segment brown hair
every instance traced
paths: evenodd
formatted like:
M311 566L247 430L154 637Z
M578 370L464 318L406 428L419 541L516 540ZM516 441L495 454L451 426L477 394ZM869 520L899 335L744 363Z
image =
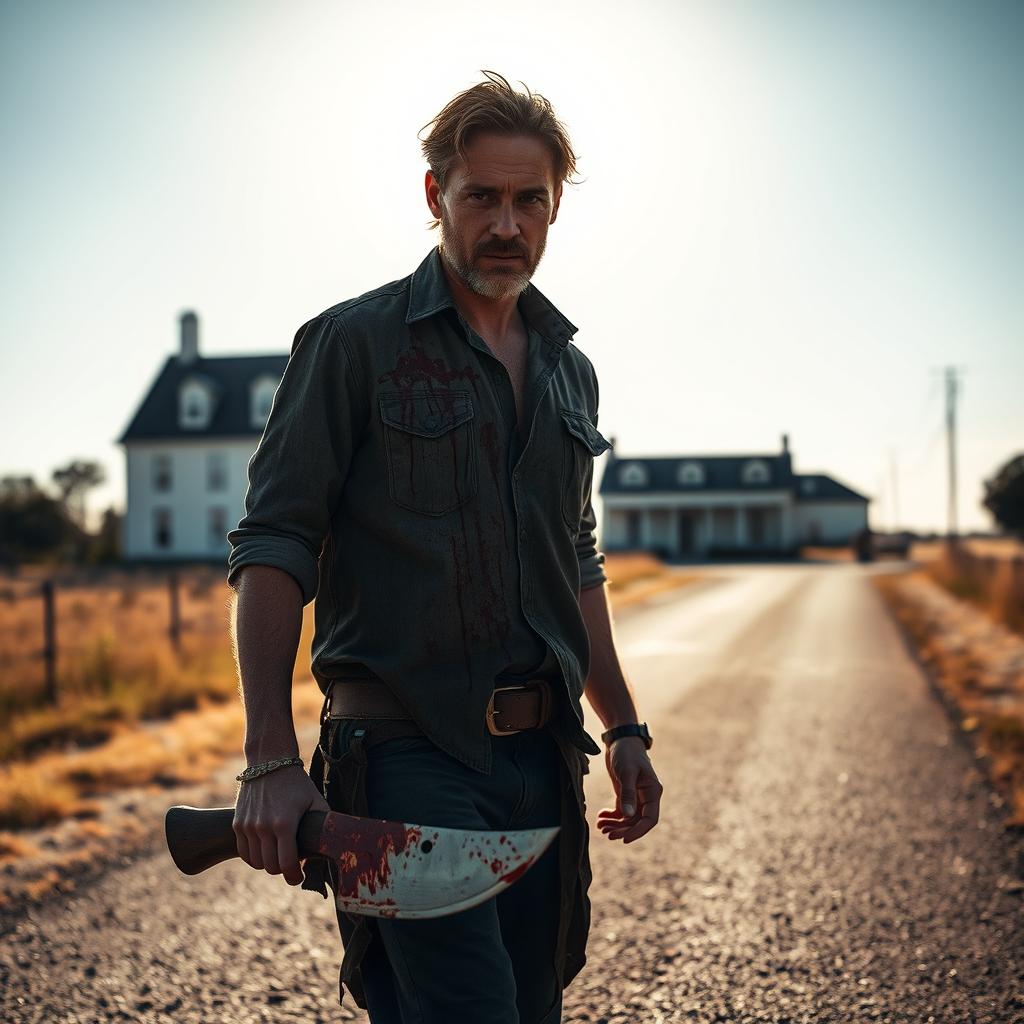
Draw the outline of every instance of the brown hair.
M448 172L457 158L466 156L466 147L475 134L484 131L505 135L533 135L545 142L553 157L556 183L564 181L573 184L572 177L576 171L576 156L572 148L566 128L556 117L551 104L544 96L533 92L521 81L526 93L518 92L497 72L482 70L487 79L459 93L449 101L439 113L420 130L432 128L427 138L421 140L421 149L436 180L444 189ZM437 227L440 222L436 219L429 227Z

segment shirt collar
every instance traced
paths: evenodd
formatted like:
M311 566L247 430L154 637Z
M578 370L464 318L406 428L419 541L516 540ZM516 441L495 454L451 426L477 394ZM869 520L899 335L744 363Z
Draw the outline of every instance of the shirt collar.
M405 322L409 324L429 317L447 308L456 308L441 263L439 247L435 245L412 275L409 293L408 309ZM541 334L549 340L565 345L578 330L531 282L519 297L519 308L525 320Z

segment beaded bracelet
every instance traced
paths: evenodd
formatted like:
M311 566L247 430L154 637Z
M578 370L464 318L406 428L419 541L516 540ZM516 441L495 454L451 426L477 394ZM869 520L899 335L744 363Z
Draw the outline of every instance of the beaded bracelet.
M282 758L250 766L243 770L240 774L235 777L237 781L246 782L281 767L296 764L303 765L303 761L301 757L297 757Z

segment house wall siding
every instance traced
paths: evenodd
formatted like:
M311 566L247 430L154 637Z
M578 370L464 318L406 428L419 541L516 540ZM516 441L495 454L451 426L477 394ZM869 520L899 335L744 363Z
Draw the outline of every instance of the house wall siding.
M234 527L243 514L248 462L257 447L259 437L232 439L196 439L186 442L126 442L126 476L127 510L123 534L124 558L135 560L226 559L228 551L226 532ZM170 509L172 536L169 548L156 546L154 525L156 508ZM171 488L165 492L154 487L154 459L157 454L170 455L172 470ZM208 489L208 455L213 452L224 453L225 472L224 489ZM226 528L219 541L211 535L211 508L224 508Z

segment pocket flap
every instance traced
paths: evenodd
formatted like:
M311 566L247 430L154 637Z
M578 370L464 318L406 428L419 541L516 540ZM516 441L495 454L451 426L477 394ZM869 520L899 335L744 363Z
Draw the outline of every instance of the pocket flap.
M562 408L561 414L567 429L576 437L581 440L591 453L595 457L612 447L609 441L599 432L590 419L585 413L575 410Z
M471 396L468 392L456 391L437 391L428 393L383 392L379 396L380 413L383 422L397 429L429 438L437 437L472 418L474 414Z

